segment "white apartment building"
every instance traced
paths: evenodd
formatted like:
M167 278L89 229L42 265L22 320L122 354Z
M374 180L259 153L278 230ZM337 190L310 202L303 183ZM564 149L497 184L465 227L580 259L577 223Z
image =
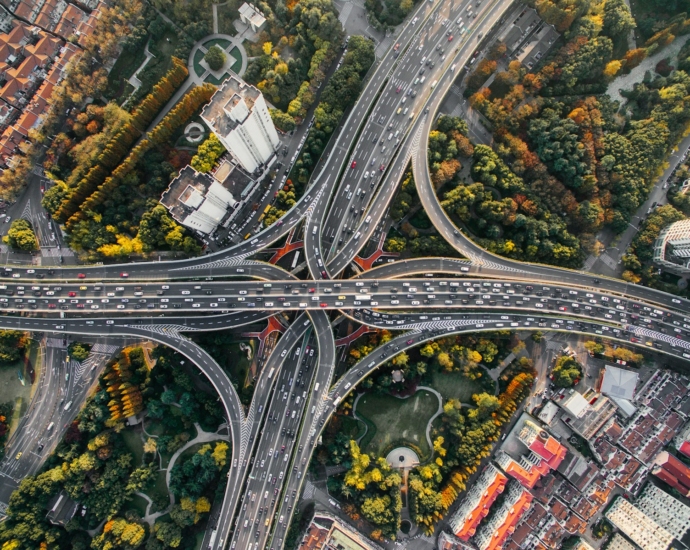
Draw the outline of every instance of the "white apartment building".
M685 219L675 222L664 229L656 240L654 246L654 262L670 271L683 275L690 274L690 220Z
M643 550L667 550L673 542L674 537L670 532L625 499L619 496L605 515L608 520Z
M202 119L230 153L235 157L244 170L251 174L262 171L276 160L276 151L280 144L278 135L261 92L255 87L244 82L238 77L233 75L228 78L214 94L209 104L205 106L201 114Z
M653 484L649 483L635 503L636 507L679 540L683 538L684 534L690 529L690 508L674 497Z

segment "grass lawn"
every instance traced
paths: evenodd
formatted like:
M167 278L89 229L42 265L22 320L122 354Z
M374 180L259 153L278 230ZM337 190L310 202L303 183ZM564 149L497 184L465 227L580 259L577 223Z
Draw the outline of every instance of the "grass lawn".
M124 429L121 434L125 442L127 449L133 454L136 465L140 465L144 454L143 447L143 442L141 438L139 427Z
M207 50L211 48L212 46L217 45L222 49L226 51L227 47L231 45L231 42L225 39L215 38L217 39L212 39L204 43L203 45Z
M210 74L206 77L204 81L219 86L227 79L227 73L225 73L222 78L217 78Z
M141 48L134 52L123 51L117 60L108 76L108 86L104 94L108 98L113 99L129 95L126 82L141 65L144 61L146 57L144 48Z
M130 509L134 509L142 518L146 515L146 511L148 503L144 498L138 495L133 495L133 496L128 506Z
M356 411L358 415L366 419L370 428L361 443L362 450L377 456L382 456L384 452L388 452L391 445L397 442L403 445L406 440L421 449L423 456L421 460L428 458L431 452L426 440L426 428L429 420L438 409L439 405L438 398L432 393L423 390L406 399L401 399L388 395L380 395L368 394L359 399Z
M169 497L169 493L166 482L166 472L160 469L157 474L155 485L145 493L152 499L153 503L151 509L152 514L157 511L155 503L158 497L162 496L168 499Z
M364 435L365 431L365 424L358 420L350 416L341 416L341 432L348 436L349 439L354 439L356 440L360 437Z
M231 65L230 69L235 73L239 73L242 66L242 60L241 53L237 47L234 47L229 53L236 61Z
M478 381L471 380L458 372L434 372L432 375L432 383L429 385L443 395L444 400L451 399L459 400L464 403L472 403L471 399L472 395L483 391L481 383ZM485 372L484 376L489 376Z
M195 73L200 77L204 74L205 70L200 64L200 63L203 58L205 54L202 50L198 49L195 53L193 63Z

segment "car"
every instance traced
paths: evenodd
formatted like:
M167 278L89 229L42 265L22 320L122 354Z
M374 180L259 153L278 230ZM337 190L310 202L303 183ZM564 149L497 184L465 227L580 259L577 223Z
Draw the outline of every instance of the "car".
M13 275L12 273L12 278L20 278L20 274L18 273L14 273Z
M83 273L79 273L77 276L78 279L85 279L86 277L87 276Z
M353 161L351 165L352 170L353 169L356 168L357 163L355 162L357 161Z
M396 93L400 93L400 92L402 88L401 86L398 86L396 90Z
M320 302L320 307L324 308L328 307L328 304L323 302L321 304Z
M382 163L379 169L382 173L384 171L385 167L384 163L383 165Z
M121 272L123 273L120 273L120 277L123 278L127 278L129 277L129 273L125 272Z
M77 293L74 291L69 291L68 294L69 297L73 297L77 296Z
M27 269L27 274L35 274L35 270L33 269L29 269L28 271Z
M453 40L454 36L451 34L448 38L448 40L449 42Z
M21 451L16 455L15 459L18 460L20 459L23 453Z

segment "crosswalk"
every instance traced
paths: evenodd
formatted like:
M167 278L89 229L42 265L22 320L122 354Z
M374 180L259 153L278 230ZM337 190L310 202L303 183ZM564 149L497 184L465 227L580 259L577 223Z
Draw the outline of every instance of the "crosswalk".
M92 353L95 353L107 355L111 355L115 353L121 347L107 344L96 343L98 344L94 344L91 350Z
M68 248L63 248L59 249L56 247L41 247L41 256L45 258L56 258L61 256L64 257L74 257L75 255L74 251Z
M46 347L54 348L63 349L67 347L65 344L63 339L53 338L47 338L46 341Z
M676 338L672 336L656 331L642 327L629 325L625 328L637 336L646 337L659 341L663 341L669 344L688 350L690 350L690 343Z

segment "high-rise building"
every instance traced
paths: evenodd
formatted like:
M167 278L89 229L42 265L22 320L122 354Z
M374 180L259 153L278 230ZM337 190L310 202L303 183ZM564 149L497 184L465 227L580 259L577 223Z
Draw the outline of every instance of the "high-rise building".
M635 506L645 514L668 531L678 540L681 540L690 527L690 507L653 484L649 483L635 503Z
M680 220L670 225L661 232L654 245L654 262L670 271L680 274L686 274L690 273L690 220Z
M624 498L618 497L605 515L608 520L643 550L667 550L673 542L674 537L670 532Z
M210 129L246 171L252 174L269 166L276 159L276 151L280 144L278 135L261 92L253 86L246 83L236 76L230 76L214 94L209 103L202 110L201 117Z

